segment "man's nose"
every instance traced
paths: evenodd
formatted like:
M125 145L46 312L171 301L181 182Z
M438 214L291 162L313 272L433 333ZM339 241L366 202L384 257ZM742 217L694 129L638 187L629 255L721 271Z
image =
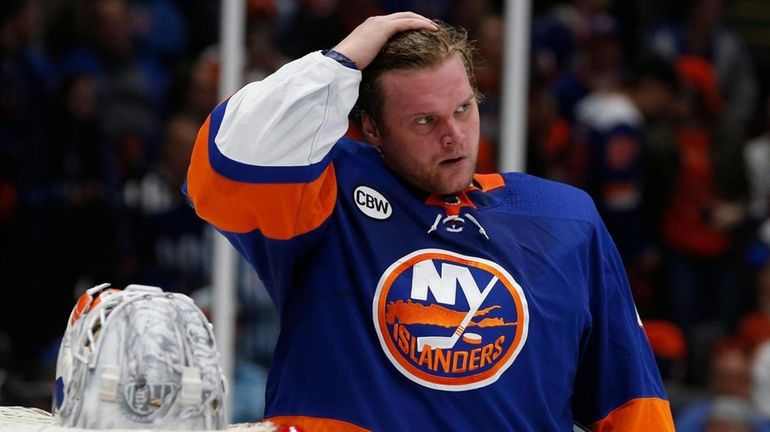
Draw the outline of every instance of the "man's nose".
M461 124L456 118L450 118L445 121L443 126L442 133L441 142L443 146L455 146L462 143L465 138L465 135L462 129Z

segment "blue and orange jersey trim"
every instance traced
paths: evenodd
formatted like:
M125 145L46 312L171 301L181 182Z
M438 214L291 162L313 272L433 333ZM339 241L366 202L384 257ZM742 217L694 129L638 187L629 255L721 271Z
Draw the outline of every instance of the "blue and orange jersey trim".
M218 154L211 146L213 130L211 128L212 117L210 115L200 129L193 151L187 179L187 193L195 207L197 214L221 230L236 233L246 233L259 230L265 237L278 240L286 240L311 231L319 227L330 215L336 201L337 186L335 173L333 164L329 163L314 180L304 183L253 183L245 181L254 179L243 179L235 180L214 169L211 158L212 151Z
M629 401L612 411L609 415L593 424L590 429L595 432L613 432L617 431L632 432L645 432L649 431L666 432L675 430L673 420L671 416L670 405L668 401L658 398L638 398Z

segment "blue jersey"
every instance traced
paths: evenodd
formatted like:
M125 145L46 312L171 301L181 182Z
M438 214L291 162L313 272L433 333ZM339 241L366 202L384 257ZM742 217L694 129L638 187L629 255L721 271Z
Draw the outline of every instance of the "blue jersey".
M185 188L198 214L219 229L258 272L280 313L282 328L268 376L266 418L281 423L294 423L310 431L446 431L451 430L570 431L575 420L601 431L673 431L670 412L651 351L641 327L618 253L589 197L577 189L522 174L476 175L470 187L452 196L435 196L413 187L390 171L374 147L343 138L348 114L356 100L360 73L316 52L287 65L263 81L249 84L215 109L200 130Z

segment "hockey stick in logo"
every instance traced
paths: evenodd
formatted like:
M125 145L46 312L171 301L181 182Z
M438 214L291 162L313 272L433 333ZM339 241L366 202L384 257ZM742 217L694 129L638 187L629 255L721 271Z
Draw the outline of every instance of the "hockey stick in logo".
M498 280L498 276L494 276L482 292L479 299L475 304L471 305L470 309L460 324L451 336L426 336L417 338L417 349L420 353L427 344L432 348L443 349L449 349L453 348L457 341L464 332L466 327L469 323L491 290Z

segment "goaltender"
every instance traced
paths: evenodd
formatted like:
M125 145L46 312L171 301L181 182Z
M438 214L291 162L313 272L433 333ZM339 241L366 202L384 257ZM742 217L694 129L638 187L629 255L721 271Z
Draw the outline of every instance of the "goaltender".
M332 50L311 53L290 63L262 81L250 83L216 108L202 125L194 149L185 190L199 215L220 230L258 272L280 313L282 328L268 377L265 418L277 423L294 424L311 431L569 431L575 421L597 431L673 431L670 409L616 249L589 197L578 189L519 173L474 175L479 138L478 94L473 76L472 49L464 31L406 12L369 18ZM366 144L345 137L349 114L357 103Z

